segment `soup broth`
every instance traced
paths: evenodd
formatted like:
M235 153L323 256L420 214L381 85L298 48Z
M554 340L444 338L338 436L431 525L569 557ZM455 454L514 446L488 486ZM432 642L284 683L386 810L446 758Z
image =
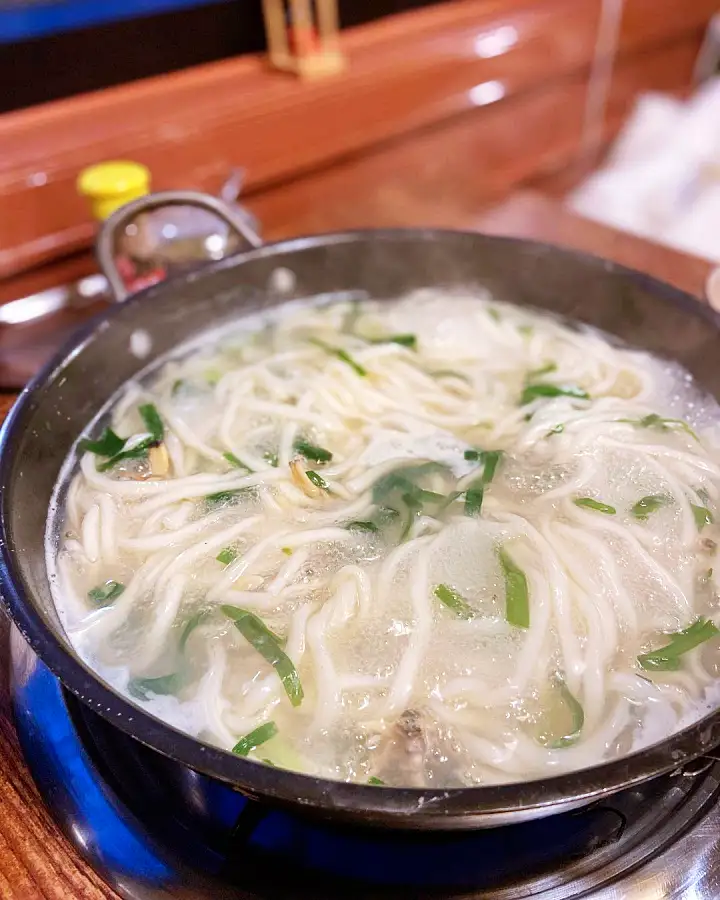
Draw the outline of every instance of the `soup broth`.
M95 671L139 705L185 732L261 763L335 779L381 785L447 787L526 780L594 765L664 738L717 706L718 584L716 517L720 492L718 409L679 367L617 345L601 334L477 295L423 291L393 302L294 303L200 341L125 388L68 459L48 526L48 563L58 608L73 646Z

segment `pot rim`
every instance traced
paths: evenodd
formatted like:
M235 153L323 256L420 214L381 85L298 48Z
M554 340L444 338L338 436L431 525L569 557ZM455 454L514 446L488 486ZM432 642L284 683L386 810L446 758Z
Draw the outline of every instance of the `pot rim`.
M67 360L76 355L127 306L153 302L154 295L260 258L336 244L382 240L435 241L451 237L495 242L578 260L589 267L589 276L596 269L624 276L665 302L703 319L720 334L720 315L691 295L649 275L587 253L539 241L448 229L360 229L287 239L239 253L146 288L116 306L100 312L72 336L22 391L0 429L0 598L28 644L68 690L97 713L150 748L198 772L234 786L250 796L292 804L330 815L363 817L366 821L412 828L473 827L473 819L503 819L512 815L543 816L558 808L581 804L667 773L700 756L720 741L720 708L690 726L653 745L596 766L546 778L506 784L442 789L381 787L326 779L256 763L186 735L144 710L106 684L71 651L26 594L15 561L7 487L16 462L15 439L27 417L33 413L36 395L52 382Z

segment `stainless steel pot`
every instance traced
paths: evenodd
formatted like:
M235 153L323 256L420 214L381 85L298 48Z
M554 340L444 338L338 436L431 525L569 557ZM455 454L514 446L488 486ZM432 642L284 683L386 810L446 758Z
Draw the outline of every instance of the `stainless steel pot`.
M714 395L720 398L720 316L692 297L643 274L579 253L528 241L449 231L393 230L341 233L295 239L266 246L219 200L192 193L168 193L140 199L112 216L99 238L99 257L118 299L124 301L91 321L24 390L0 432L0 576L4 603L31 648L73 694L114 725L166 758L168 767L192 770L230 784L251 797L323 815L372 824L423 829L486 827L555 813L586 803L683 766L720 743L720 711L646 750L593 768L556 777L508 785L445 790L384 788L334 782L259 765L192 739L142 711L103 683L76 657L54 610L46 569L43 540L49 501L62 463L77 436L116 390L154 359L203 330L293 298L345 292L384 300L421 287L483 286L498 299L546 310L598 327L628 343L683 364ZM252 248L185 276L153 286L128 299L110 256L115 230L136 213L164 203L192 203L220 214ZM147 337L148 356L136 356L137 334Z

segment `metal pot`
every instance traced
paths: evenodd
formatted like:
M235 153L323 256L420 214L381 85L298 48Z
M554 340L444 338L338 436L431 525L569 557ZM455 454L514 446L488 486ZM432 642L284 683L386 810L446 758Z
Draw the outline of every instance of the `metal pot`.
M158 357L210 326L228 325L238 316L297 297L350 292L354 295L389 299L421 287L483 286L499 300L531 306L593 325L632 345L679 362L711 393L720 398L720 316L690 296L647 276L600 259L530 241L448 231L392 230L342 233L300 238L262 247L245 222L217 200L193 193L168 193L140 199L112 216L99 238L98 255L118 299L125 300L125 290L110 258L115 229L140 211L166 203L192 203L221 215L254 248L143 291L92 320L24 390L0 433L0 574L4 604L31 648L73 694L114 725L163 756L173 769L186 768L229 784L248 796L324 815L370 824L425 829L488 827L568 810L681 767L720 744L720 710L652 747L590 769L526 783L444 790L383 788L330 781L256 764L195 740L152 717L104 684L76 655L62 629L52 601L44 554L44 534L49 501L62 463L79 433L119 387Z

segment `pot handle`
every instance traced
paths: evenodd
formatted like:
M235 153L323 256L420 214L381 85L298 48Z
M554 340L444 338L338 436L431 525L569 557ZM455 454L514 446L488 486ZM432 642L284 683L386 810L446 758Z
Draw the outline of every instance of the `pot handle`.
M253 248L262 247L262 240L237 211L220 199L201 192L177 190L153 193L138 198L124 205L111 214L101 227L96 242L96 254L99 266L106 278L115 302L123 302L131 293L126 287L115 263L115 252L116 234L131 220L138 215L160 207L181 205L198 207L217 216Z

